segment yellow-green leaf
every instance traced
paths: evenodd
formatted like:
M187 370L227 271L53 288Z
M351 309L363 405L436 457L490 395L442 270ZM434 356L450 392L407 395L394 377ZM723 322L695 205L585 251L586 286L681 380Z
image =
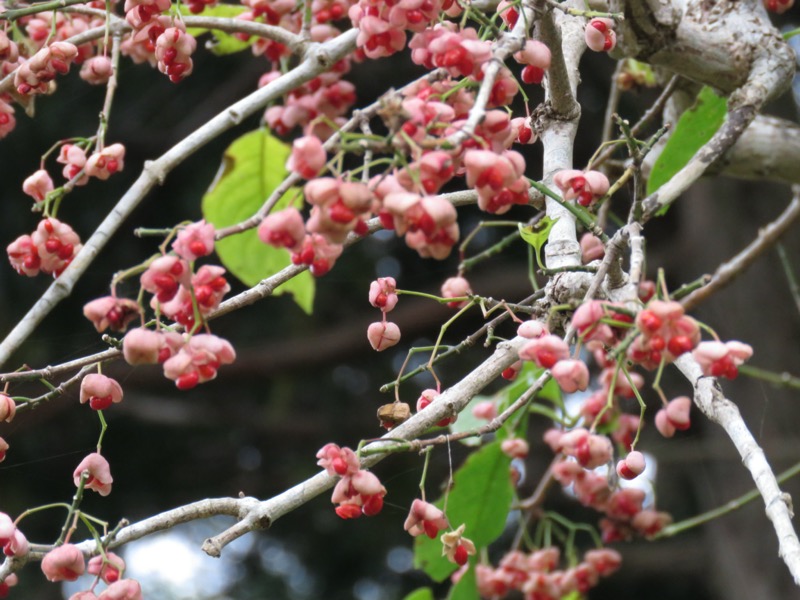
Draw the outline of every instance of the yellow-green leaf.
M718 97L710 87L704 87L699 94L694 106L683 113L665 147L653 166L647 185L647 195L652 194L684 167L705 143L709 141L723 123L727 112L727 106L725 98Z
M244 41L232 34L216 30L209 30L201 28L193 27L187 29L187 33L195 37L202 35L210 31L215 41L208 46L209 50L215 54L222 55L239 52L252 46L254 38ZM234 18L246 11L246 7L240 5L224 4L219 4L212 7L206 7L201 13L193 16L209 17ZM188 6L182 5L180 8L181 13L188 16L194 14L189 11Z
M242 135L225 150L220 174L202 200L203 216L218 229L232 225L247 219L259 210L264 201L286 176L285 162L290 152L290 147L274 137L264 128ZM287 251L266 245L259 240L255 228L217 241L216 250L225 267L246 285L251 286L283 269L290 264L290 257ZM296 303L307 313L312 313L315 285L310 273L304 272L276 289L275 295L287 292L292 294ZM275 209L279 209L291 203L303 202L299 190L290 190L281 199Z
M420 588L409 593L403 600L434 600L434 596L431 588L425 587L427 588Z
M536 254L537 263L543 267L540 255L541 249L547 241L550 231L559 218L553 219L547 215L533 225L525 226L518 222L518 227L521 237L530 245L534 247Z

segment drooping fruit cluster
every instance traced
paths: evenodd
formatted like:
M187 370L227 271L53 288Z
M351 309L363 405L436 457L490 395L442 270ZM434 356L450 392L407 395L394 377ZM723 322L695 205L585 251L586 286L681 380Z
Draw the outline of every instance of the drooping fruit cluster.
M560 557L560 550L553 545L530 553L511 551L502 558L496 568L483 564L476 565L476 576L479 594L485 598L504 598L514 590L524 593L526 598L534 600L557 600L575 593L585 594L599 583L600 578L609 576L621 566L621 556L614 550L606 548L586 551L582 561L566 569L559 569Z
M334 489L332 496L332 502L338 505L335 510L337 515L344 519L358 518L362 515L373 516L379 513L383 506L383 498L386 494L386 490L374 474L360 468L360 462L356 454L349 448L340 448L337 444L329 443L319 450L316 456L320 460L316 463L331 475L340 477Z

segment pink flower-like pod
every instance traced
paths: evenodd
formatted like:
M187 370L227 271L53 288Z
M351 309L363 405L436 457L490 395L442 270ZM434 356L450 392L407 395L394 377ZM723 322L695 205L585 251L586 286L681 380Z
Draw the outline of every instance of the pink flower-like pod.
M520 438L511 438L504 440L501 444L501 449L503 453L512 458L518 458L522 459L527 458L529 451L529 446L528 442Z
M530 340L519 351L519 359L533 361L539 366L546 369L551 369L559 360L565 360L569 358L569 347L560 337L550 334Z
M359 49L362 49L366 56L373 59L391 55L403 49L406 43L406 33L401 29L394 27L389 23L376 16L367 15L361 17L357 25L359 32L356 42ZM358 4L350 7L351 20L355 13L353 9L358 10Z
M235 360L236 355L232 345L224 339L211 334L199 334L191 337L183 347L173 356L163 363L164 373L167 378L174 380L178 389L185 390L191 389L198 384L214 379L220 366L226 364L230 364Z
M416 32L423 31L429 24L437 19L442 9L442 0L401 0L395 4L393 2L388 12L388 20L391 25L397 28Z
M628 521L632 517L641 511L646 495L643 490L637 488L627 487L619 490L613 493L608 500L607 506L605 510L608 517L619 520Z
M506 151L501 155L488 150L468 150L464 157L468 185L477 189L487 188L494 191L498 191L513 184L516 180L524 174L526 165L522 155L514 151Z
M0 99L0 139L2 139L8 135L15 128L16 122L14 115L14 110L10 103Z
M4 393L0 393L0 421L9 423L13 420L16 413L16 404L12 397Z
M293 207L289 207L280 211L268 215L260 224L258 230L259 239L266 244L279 248L285 248L292 252L297 252L301 249L306 233L304 220L299 210Z
M88 374L82 380L80 390L80 400L81 404L88 402L90 407L94 410L104 410L113 404L121 402L123 396L123 392L119 383L113 379L101 374Z
M36 230L31 235L31 240L37 247L39 257L41 261L41 271L58 276L69 264L82 247L79 237L69 225L53 218L44 218L39 224Z
M371 192L365 184L358 182L349 182L331 178L321 178L309 180L304 189L307 201L314 206L306 225L307 232L321 234L330 242L338 244L344 242L349 232L364 233L366 229L363 220L368 215L372 205L373 197Z
M38 253L38 248L34 243L30 235L23 235L19 237L7 247L7 253L11 266L21 275L32 277L36 276L39 272L41 268L41 260Z
M180 285L189 286L191 278L191 271L186 260L174 255L166 255L155 259L141 276L140 281L142 288L148 292L155 295L158 302L165 303L174 298Z
M631 524L639 533L646 537L650 537L655 535L663 529L667 525L671 523L672 519L670 515L666 513L653 510L643 510L633 516Z
M670 421L667 415L666 409L662 408L656 413L655 420L655 424L657 429L662 436L666 438L672 438L675 434L676 430Z
M323 468L331 475L346 476L355 474L360 468L360 462L356 454L349 448L340 448L337 444L329 443L319 450L316 456L319 459L317 465Z
M602 549L588 550L584 556L584 560L594 568L600 576L604 577L613 573L619 569L621 565L622 559L621 555L615 550L608 548L600 548Z
M588 207L596 200L606 194L610 187L610 183L605 175L597 171L563 170L556 173L552 182L561 190L564 200L575 199L581 206Z
M176 354L185 343L183 337L176 332L158 331L153 331L143 328L137 328L130 331L123 340L123 355L128 364L133 365L162 363Z
M214 242L215 230L213 224L207 223L203 220L193 223L181 229L178 233L176 239L173 243L172 247L175 252L187 261L191 262L202 256L206 256L212 253L214 249Z
M300 249L292 254L291 259L293 264L297 265L304 264L309 265L309 269L314 277L321 277L328 273L333 267L336 261L343 252L343 245L331 242L323 235L316 233L306 234Z
M205 315L217 308L226 294L231 290L230 286L224 276L226 271L223 267L215 265L202 265L191 279L191 283L198 306L200 312Z
M105 556L99 555L91 558L88 563L87 572L92 575L98 576L107 584L111 584L119 580L120 574L125 570L126 566L125 561L113 552L107 551Z
M370 304L375 307L386 313L390 312L396 305L399 299L396 293L396 282L394 278L390 277L384 277L371 282L368 296Z
M54 79L57 74L65 74L69 71L70 65L78 56L78 49L73 43L63 42L54 42L48 46L42 48L35 54L16 71L14 82L18 93L24 95L44 93L48 91L48 83Z
M431 539L435 539L439 532L449 527L449 523L443 511L435 506L429 503L419 499L415 499L412 503L409 513L404 524L404 528L411 536L416 537L423 534L427 535Z
M498 413L497 410L497 405L492 400L488 400L477 403L472 409L472 413L474 417L479 419L490 420L496 417Z
M193 62L190 55L196 50L196 41L190 34L186 33L182 21L174 21L172 27L166 29L156 40L155 55L158 62L158 70L167 75L172 83L176 83L193 72Z
M608 304L598 300L590 300L580 305L575 311L571 321L572 325L585 341L597 340L608 346L614 345L616 338L613 331L609 325L601 322L601 319L609 317Z
M375 350L379 352L396 345L400 341L401 335L399 327L395 323L386 321L387 322L377 322L373 323L368 327L367 336L371 346Z
M588 368L583 361L568 359L558 361L551 369L551 374L561 388L566 393L572 393L578 391L583 391L588 387L589 379L589 373Z
M125 147L119 143L115 143L104 148L102 151L93 153L87 160L85 167L87 175L95 177L101 180L106 180L113 174L123 170L124 166Z
M602 259L605 254L605 248L602 241L591 233L587 232L580 238L580 244L583 264L587 264L595 260Z
M630 480L634 479L644 471L646 466L644 455L640 452L636 451L632 451L623 459L618 462L616 466L616 472L622 479Z
M693 356L702 369L705 376L726 377L734 380L738 375L738 366L742 364L752 356L753 350L750 345L737 341L720 342L714 341L700 343L693 352Z
M666 416L670 423L675 429L683 431L688 429L691 423L690 418L692 403L691 399L687 396L680 396L670 401L665 408Z
M514 54L514 58L518 63L526 65L523 69L521 75L523 82L530 84L538 84L542 82L545 72L549 69L551 62L551 53L548 47L544 44L538 41L532 40L527 40L523 50Z
M398 181L407 191L418 191L425 194L436 194L444 184L451 180L455 173L455 165L451 153L444 151L439 150L426 152L420 159L409 164L407 168L399 170L396 175ZM419 187L412 174L413 172L419 183Z
M4 546L11 541L17 529L12 519L6 513L0 512L0 545Z
M97 492L102 496L106 496L110 494L113 481L113 477L111 476L109 463L103 456L96 452L90 454L83 459L73 473L74 484L78 487L83 472L88 470L88 477L85 482L85 488L93 490Z
M4 439L0 437L0 462L3 462L5 460L7 451L10 447L8 443Z
M613 29L614 21L607 18L594 18L585 26L585 42L590 49L597 52L608 52L614 49L616 45L616 35Z
M447 31L431 40L428 46L432 55L432 61L435 66L445 68L454 77L476 75L480 72L482 65L491 59L491 45L488 41L480 40L477 31L473 28L468 27L457 31Z
M55 161L65 165L62 171L63 177L68 180L74 180L85 166L87 160L85 150L79 146L71 144L63 144ZM84 174L75 181L76 185L85 185L89 179L88 175Z
M52 179L46 170L40 169L24 180L22 188L24 193L32 197L35 201L39 202L43 201L46 195L54 189L54 185Z
M532 319L520 324L517 330L517 335L530 339L535 339L550 334L545 324L538 320Z
M42 560L41 568L47 579L52 582L65 581L74 581L85 572L85 561L82 553L74 544L65 544L55 548L46 554Z
M429 406L440 394L436 389L426 389L421 392L416 404L416 408L418 412L423 410ZM445 427L453 423L457 420L457 415L441 418L436 424L437 427Z
M560 440L562 452L577 459L581 466L587 469L592 469L609 462L612 455L612 446L610 441L607 437L590 433L584 428L576 428L564 434Z
M448 278L442 285L441 292L442 297L447 298L455 298L468 296L473 293L470 284L466 278L460 276ZM468 301L460 301L458 302L450 302L446 305L452 308L461 308L467 305Z
M377 477L372 473L364 470L360 470L350 476L346 476L339 480L334 489L331 499L333 503L343 505L336 509L337 514L343 518L354 518L358 516L353 509L348 507L359 507L358 513L368 516L373 516L379 513L383 505L383 498L386 494L386 490ZM343 512L338 509L344 507Z
M538 67L546 71L549 67L551 62L551 53L549 49L544 43L534 40L528 39L522 50L514 54L514 58L519 64L532 65Z
M532 126L531 117L518 117L511 120L512 129L516 132L515 137L515 141L520 144L532 144L537 141L538 137Z
M763 4L768 11L774 12L778 14L781 14L789 10L794 4L794 0L763 0Z
M27 555L29 550L29 543L25 535L18 529L16 529L11 538L3 547L3 552L6 556L23 557Z
M297 174L305 179L311 179L317 175L324 166L327 160L325 151L320 140L315 136L304 136L297 139L293 142L291 154L286 163L286 169Z
M113 331L124 331L130 322L136 319L141 314L139 305L134 301L129 299L106 296L92 301L86 304L83 309L84 316L92 322L97 331L101 332L109 328Z
M111 584L98 596L98 600L143 600L141 587L137 580L129 579L123 579Z
M80 75L81 79L92 85L103 85L107 83L110 78L113 71L113 66L110 57L100 55L91 58L85 61L81 66Z

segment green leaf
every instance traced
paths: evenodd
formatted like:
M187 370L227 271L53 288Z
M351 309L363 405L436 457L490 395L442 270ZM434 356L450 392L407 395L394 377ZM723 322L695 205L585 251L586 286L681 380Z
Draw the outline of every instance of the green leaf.
M426 587L427 588L420 588L412 592L406 596L403 600L434 600L434 596L432 590Z
M546 215L536 223L529 226L524 226L518 222L518 228L522 239L535 248L537 262L541 268L544 268L540 256L541 249L547 241L550 231L558 219L553 219Z
M651 172L647 186L647 195L651 195L683 168L704 144L709 141L723 123L727 110L726 100L716 95L710 87L704 87L701 91L694 106L683 113L661 154L656 161Z
M475 557L472 557L469 568L462 576L458 583L453 586L446 600L480 600L478 592L475 571Z
M634 79L638 83L647 87L654 87L656 84L656 80L652 68L649 64L637 61L634 59L629 58L624 60L623 71L629 73Z
M259 129L241 136L225 150L222 166L217 178L201 201L204 218L218 229L241 222L256 213L268 196L286 176L285 162L290 152L289 146L272 137L266 129ZM245 284L251 286L283 269L290 263L288 251L264 244L260 241L254 228L238 234L232 235L217 242L216 249L224 266ZM292 294L296 303L308 314L312 313L315 287L313 278L307 270L275 290L276 295L288 292ZM297 190L290 190L281 199L275 209L281 209L297 198L302 202Z
M249 41L244 41L232 34L219 31L194 27L192 28L187 28L187 32L195 38L210 31L215 41L207 47L215 55L224 55L239 52L248 48L253 44L254 37L251 37ZM209 17L234 18L247 10L245 6L226 4L220 4L213 7L207 7L200 13L195 16ZM180 13L188 16L194 14L189 11L188 6L180 5Z
M466 523L465 536L474 542L478 550L487 546L503 532L514 494L509 475L510 458L501 452L499 442L494 442L471 454L464 464L454 473L454 484L450 492L447 508L447 517L454 528ZM423 569L434 581L442 581L457 569L457 565L450 563L442 554L442 545L438 537L432 540L423 535L416 538L415 547L415 567ZM434 504L443 509L444 498Z

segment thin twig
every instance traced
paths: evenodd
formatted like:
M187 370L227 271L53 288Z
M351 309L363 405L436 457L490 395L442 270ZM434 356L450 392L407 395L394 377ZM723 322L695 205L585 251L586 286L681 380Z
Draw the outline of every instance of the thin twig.
M713 294L726 286L747 268L763 253L774 245L800 215L800 186L793 186L794 197L787 207L777 219L760 230L756 239L730 260L724 263L718 267L707 285L696 290L682 300L681 303L688 312L690 310Z

